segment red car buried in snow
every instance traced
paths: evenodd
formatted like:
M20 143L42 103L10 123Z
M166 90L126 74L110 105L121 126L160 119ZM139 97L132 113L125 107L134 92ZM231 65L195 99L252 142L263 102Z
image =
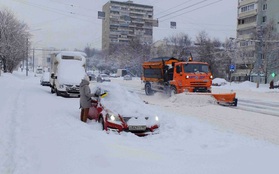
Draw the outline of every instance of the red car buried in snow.
M108 84L100 84L95 90L97 95L106 93L107 95L104 97L99 97L93 102L89 110L89 114L88 118L94 120L102 125L103 130L109 131L124 132L130 132L140 136L159 133L158 129L160 125L159 118L155 113L154 109L147 104L142 101L136 94L132 92L127 90L119 85L114 83L110 83Z

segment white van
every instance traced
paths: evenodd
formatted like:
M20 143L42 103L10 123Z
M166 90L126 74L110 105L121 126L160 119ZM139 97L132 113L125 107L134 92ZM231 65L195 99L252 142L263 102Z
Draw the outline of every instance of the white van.
M74 97L78 97L80 96L79 91L79 85L81 81L86 74L85 69L85 63L86 61L83 53L79 52L63 51L60 52L52 54L51 71L51 81L50 79L51 92L57 94L57 96Z

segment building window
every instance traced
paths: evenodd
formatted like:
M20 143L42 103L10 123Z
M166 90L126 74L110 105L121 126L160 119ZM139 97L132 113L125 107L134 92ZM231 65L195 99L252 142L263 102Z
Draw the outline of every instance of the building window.
M251 4L246 6L245 6L241 8L241 13L250 11L255 9L255 4Z
M263 11L267 10L267 4L263 4Z
M239 19L238 22L239 26L241 24L247 24L256 22L256 16L252 16L254 17L250 17L243 19Z
M263 16L262 21L264 24L266 21L266 16Z

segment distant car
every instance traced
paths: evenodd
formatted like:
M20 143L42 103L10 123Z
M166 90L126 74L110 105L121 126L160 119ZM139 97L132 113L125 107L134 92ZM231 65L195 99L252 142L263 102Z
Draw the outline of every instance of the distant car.
M40 80L40 84L43 86L50 86L50 73L48 72L44 72L41 77Z
M212 86L223 86L227 84L227 81L224 79L220 78L216 78L212 80Z
M113 73L115 74L110 74L110 77L115 78L119 77L116 75L118 74Z
M127 80L132 80L132 76L130 75L126 75L122 77L124 78L122 79Z
M34 76L37 77L41 77L42 76L44 71L43 70L42 68L37 68L35 73Z
M88 118L95 121L100 123L103 130L105 130L109 132L112 131L120 133L123 132L130 132L135 134L139 136L142 136L159 133L159 129L160 125L159 117L156 113L156 110L149 105L142 101L137 95L137 94L130 91L118 84L112 83L103 83L96 86L97 89L91 91L95 91L96 96L101 96L105 93L105 97L99 97L94 100L89 110Z
M111 81L108 75L106 74L100 74L98 75L96 80L98 81L96 82L110 82Z

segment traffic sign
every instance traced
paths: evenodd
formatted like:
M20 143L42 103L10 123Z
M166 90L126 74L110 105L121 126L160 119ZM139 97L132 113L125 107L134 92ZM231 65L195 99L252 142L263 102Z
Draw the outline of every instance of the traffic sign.
M230 71L235 71L235 65L231 64L230 67Z

